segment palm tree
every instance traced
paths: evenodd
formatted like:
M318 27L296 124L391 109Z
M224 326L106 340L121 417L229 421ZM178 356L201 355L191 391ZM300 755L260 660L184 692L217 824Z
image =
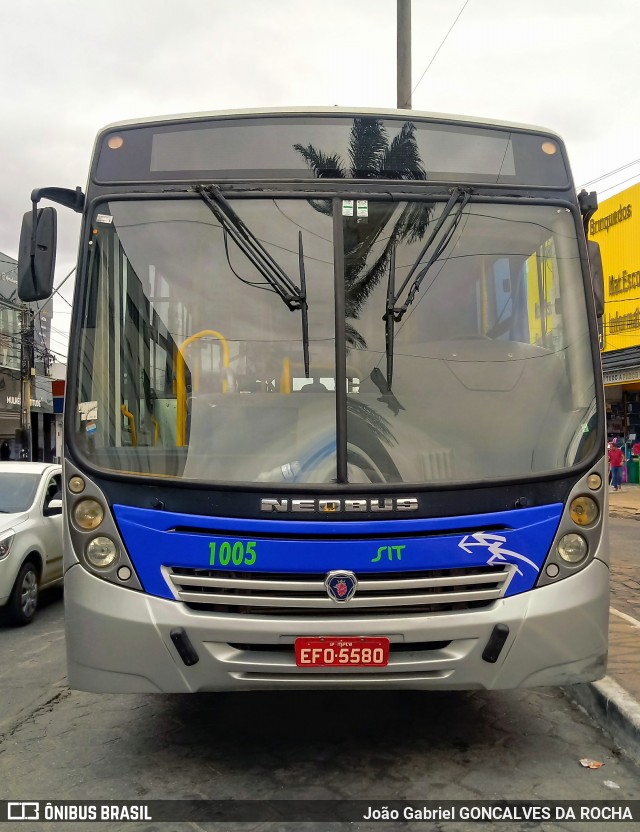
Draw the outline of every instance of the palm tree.
M346 218L344 237L346 302L346 317L357 321L363 304L388 269L393 249L402 241L413 242L423 238L433 210L433 203L415 202L407 203L399 212L397 202L378 200L369 202L367 222L358 222L358 217ZM415 124L406 121L398 134L390 141L383 121L372 117L354 118L349 142L348 165L335 153L328 154L309 145L294 144L294 148L302 157L317 178L395 180L426 180L427 176L415 138ZM345 325L348 346L357 349L366 348L365 340L348 320ZM333 209L329 200L311 200L312 205L319 212L330 215ZM380 253L369 263L371 252L377 243L383 244Z

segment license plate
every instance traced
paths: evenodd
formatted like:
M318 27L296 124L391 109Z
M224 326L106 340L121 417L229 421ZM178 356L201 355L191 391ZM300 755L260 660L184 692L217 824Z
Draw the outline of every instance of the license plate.
M298 667L382 667L388 665L389 647L389 639L381 637L302 637L295 640L296 663Z

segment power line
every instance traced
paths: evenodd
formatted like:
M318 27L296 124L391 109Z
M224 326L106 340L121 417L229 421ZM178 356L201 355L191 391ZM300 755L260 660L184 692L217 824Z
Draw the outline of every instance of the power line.
M42 307L38 308L38 311L35 313L34 318L41 315L46 305L60 290L64 284L66 282L76 269L76 266L74 266L52 293L48 299L43 303ZM64 296L60 295L58 296L67 303L71 307L72 305ZM53 306L52 308L52 315L53 313Z
M626 179L620 182L615 185L609 187L598 192L600 194L605 193L609 191L619 187L619 186L628 182L640 176L640 172L639 172L633 176Z
M52 349L48 351L55 356L65 359L67 358L67 354L66 353L62 353Z
M585 188L611 176L616 174L629 167L640 162L640 158L623 165L613 170L599 176L579 186L578 185L578 190Z
M61 336L53 336L52 341L53 345L58 347L64 349L68 347L68 339Z
M64 331L56 328L56 327L51 326L49 331L53 334L57 334L62 336L67 337L67 332Z
M437 56L448 37L470 0L465 0L465 3L453 22L451 26L442 40L431 60L422 74L412 91L412 95L413 95Z

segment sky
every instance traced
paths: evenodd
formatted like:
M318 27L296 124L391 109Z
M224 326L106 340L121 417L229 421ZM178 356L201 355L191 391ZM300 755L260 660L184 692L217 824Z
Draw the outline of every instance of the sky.
M4 109L0 134L0 251L17 258L20 225L33 187L84 187L95 135L105 124L131 118L222 109L328 105L389 108L396 107L396 0L110 0L105 4L81 0L5 0L0 3L0 89ZM413 109L540 125L558 133L565 140L577 188L611 173L589 187L606 199L640 180L640 0L447 0L412 0L412 63ZM80 216L58 205L58 246L55 287L74 269ZM66 349L74 273L54 300L52 347L62 360Z

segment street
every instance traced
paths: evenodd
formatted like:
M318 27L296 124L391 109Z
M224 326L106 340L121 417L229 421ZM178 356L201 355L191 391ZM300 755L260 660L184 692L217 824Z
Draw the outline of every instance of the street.
M610 550L612 554L612 573L611 577L612 607L640 621L640 523L633 519L614 518L610 520L609 528L610 536Z
M65 686L63 606L59 592L50 594L30 628L0 628L0 658L3 668L0 701L0 746L4 797L26 799L302 799L523 799L640 799L640 773L558 689L458 693L349 692L261 693L182 695L98 695L71 691ZM611 519L611 542L614 555L613 606L633 616L638 610L631 577L638 560L638 521ZM523 824L509 829L582 829L580 822L561 824ZM436 827L457 832L492 828L481 823L449 823ZM175 830L222 829L221 825L185 823ZM584 756L605 763L601 769L589 770L578 764ZM254 824L234 828L290 829L294 826ZM337 824L305 824L305 829L347 828ZM168 827L131 823L126 829L150 830ZM426 829L425 824L408 822L402 828ZM588 828L597 832L604 824L590 823ZM624 828L623 824L606 824L607 829ZM103 829L123 828L115 824L102 824ZM374 828L363 823L352 828Z

